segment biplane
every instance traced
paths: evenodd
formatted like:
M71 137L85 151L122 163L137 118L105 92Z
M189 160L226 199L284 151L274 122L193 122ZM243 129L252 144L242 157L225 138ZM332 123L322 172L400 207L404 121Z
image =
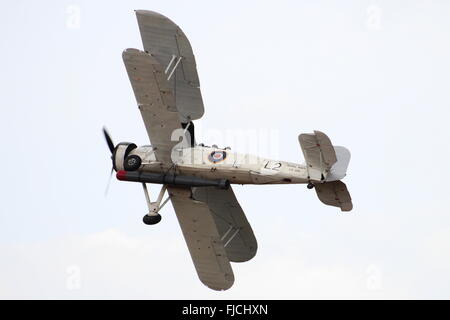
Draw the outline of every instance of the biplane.
M346 186L341 180L345 177L351 154L345 147L333 146L328 136L318 130L308 134L301 134L297 137L305 159L305 164L299 164L269 159L233 152L228 148L197 144L193 122L203 116L204 110L195 58L189 41L181 29L165 16L155 12L138 10L136 14L144 49L127 49L123 51L123 61L151 144L138 147L135 143L123 142L115 145L105 127L103 132L112 156L112 166L118 180L136 182L142 185L149 211L143 218L144 224L153 225L161 221L160 209L170 200L172 204L200 280L212 290L227 290L234 284L234 275L230 262L245 262L253 258L257 251L257 241L250 225L232 189L232 184L306 184L309 189L315 189L318 197L324 204L337 207L344 211L352 210L352 201ZM152 202L146 183L161 184L160 192ZM166 191L169 196L163 201Z

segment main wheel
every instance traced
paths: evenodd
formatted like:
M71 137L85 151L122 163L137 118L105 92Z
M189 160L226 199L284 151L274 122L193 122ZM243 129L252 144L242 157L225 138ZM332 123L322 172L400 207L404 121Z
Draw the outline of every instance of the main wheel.
M160 222L162 217L161 216L160 214L155 214L157 215L145 215L143 218L143 222L147 225L152 225L156 224Z
M307 188L309 189L313 189L314 188L314 184L310 182L307 184Z

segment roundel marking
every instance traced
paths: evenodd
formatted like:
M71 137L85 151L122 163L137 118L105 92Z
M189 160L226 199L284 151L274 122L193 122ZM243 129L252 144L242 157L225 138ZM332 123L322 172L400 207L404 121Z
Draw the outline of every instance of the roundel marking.
M217 163L224 160L226 157L226 152L224 151L214 151L210 153L208 157L208 160L213 163Z

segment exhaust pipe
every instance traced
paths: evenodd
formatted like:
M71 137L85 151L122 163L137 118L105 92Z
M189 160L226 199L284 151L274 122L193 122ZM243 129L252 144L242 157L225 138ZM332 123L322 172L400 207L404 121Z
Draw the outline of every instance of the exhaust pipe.
M228 189L230 185L229 181L225 179L213 180L205 179L193 176L187 176L170 174L166 174L145 172L131 171L119 170L116 175L116 178L121 181L139 182L148 183L165 184L177 186L196 187L208 187L212 186L216 187L220 189Z

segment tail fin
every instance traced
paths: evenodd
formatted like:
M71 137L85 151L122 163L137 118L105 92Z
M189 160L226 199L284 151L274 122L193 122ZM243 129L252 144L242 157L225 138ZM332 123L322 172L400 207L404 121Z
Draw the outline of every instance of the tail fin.
M335 154L336 154L337 162L331 167L329 175L326 177L326 181L335 181L343 179L346 175L346 173L349 163L351 156L350 152L347 148L340 146L334 146Z
M334 181L339 180L345 177L350 158L350 153L348 149L338 146L333 146L327 135L319 131L314 131L314 134L300 134L298 138L303 152L308 172L308 176L311 181Z
M300 134L298 138L304 155L308 174L308 179L314 182L317 194L319 198L323 203L333 206L340 207L342 211L350 211L352 208L351 198L346 186L341 180L345 177L350 159L350 153L348 149L338 146L333 146L327 135L319 131L314 131L314 134Z

